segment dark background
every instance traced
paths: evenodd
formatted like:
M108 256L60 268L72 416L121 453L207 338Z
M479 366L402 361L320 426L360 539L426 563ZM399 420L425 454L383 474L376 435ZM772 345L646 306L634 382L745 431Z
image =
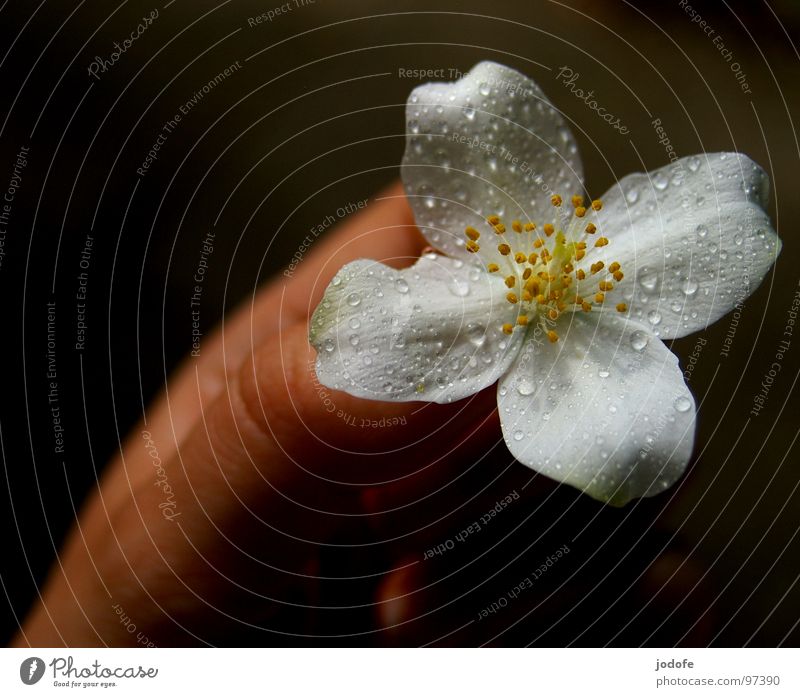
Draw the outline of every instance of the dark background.
M398 68L468 68L483 58L509 64L535 79L571 122L583 155L590 194L601 195L619 176L668 163L650 121L659 117L679 154L737 149L767 169L774 189L769 211L785 246L775 269L746 303L729 357L719 357L730 317L710 327L690 384L701 405L695 458L679 487L622 511L604 508L566 488L534 512L518 502L480 540L427 567L436 580L436 631L410 625L399 635L372 634L331 643L424 643L448 634L527 575L562 544L572 552L530 595L486 624L449 635L452 643L631 645L643 644L796 645L800 634L800 511L797 408L790 401L800 365L800 336L796 336L761 415L748 421L748 412L781 337L798 280L798 100L800 10L793 1L692 2L733 52L753 93L745 95L719 51L675 1L633 2L588 0L403 3L319 0L252 28L246 19L276 7L276 2L181 0L174 2L8 2L0 3L0 189L5 190L21 145L31 149L16 198L0 273L3 319L2 439L0 636L8 639L22 620L97 474L190 345L189 301L202 238L213 228L217 239L203 293L204 332L257 285L285 265L309 229L345 203L365 198L399 176L406 96L417 81L398 77ZM529 473L500 446L461 483L465 500L480 492L489 504L528 481ZM243 67L201 100L164 144L157 162L142 179L135 173L165 121L203 85L237 59ZM46 304L57 303L57 370L65 436L64 456L54 453L47 391ZM622 138L554 79L561 64L580 72L579 82L631 129ZM74 351L77 274L87 232L95 238L89 272L86 349ZM106 56L155 7L160 17L99 81L86 74L95 55ZM319 636L358 632L367 623L362 612L326 613L313 630ZM227 643L281 644L299 641L265 629L227 638ZM330 569L369 569L380 557L369 559L352 552L331 554ZM684 365L698 338L692 335L673 344ZM364 588L349 587L330 601L361 597ZM572 506L568 523L559 514Z

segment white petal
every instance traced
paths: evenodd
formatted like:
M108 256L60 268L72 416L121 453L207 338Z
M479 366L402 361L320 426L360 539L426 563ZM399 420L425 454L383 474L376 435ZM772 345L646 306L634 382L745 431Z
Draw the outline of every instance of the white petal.
M332 281L311 321L310 340L318 352L316 371L321 384L361 397L386 401L419 401L448 402L466 397L494 383L509 367L520 347L524 332L518 327L511 336L503 333L502 325L516 321L517 308L506 300L507 289L500 278L490 276L476 267L457 260L431 254L422 257L412 268L396 270L374 261L358 260L343 267Z
M549 222L553 214L548 201L553 192L568 196L582 191L582 168L575 141L564 120L533 81L510 68L491 62L480 62L458 82L422 84L410 94L406 111L408 135L402 170L403 181L419 227L432 245L451 256L464 256L464 231L467 226L475 226L487 243L495 236L484 219L490 215L499 214L509 227L513 219ZM496 245L482 244L482 255L489 261L496 261Z
M544 475L579 488L595 498L620 506L635 497L655 495L674 483L683 472L691 454L695 427L695 405L691 394L685 386L677 359L666 346L643 326L615 314L592 313L563 316L558 328L560 340L553 344L544 339L526 341L509 373L499 382L498 401L503 434L508 447L518 460Z
M637 173L625 177L603 197L604 208L599 217L602 233L611 241L607 247L587 253L585 264L601 259L620 262L625 277L607 297L607 304L627 303L632 317L647 324L661 339L678 338L704 328L724 315L754 292L777 257L781 245L764 210L768 199L769 180L764 171L744 154L718 153L683 158L670 165L646 174Z

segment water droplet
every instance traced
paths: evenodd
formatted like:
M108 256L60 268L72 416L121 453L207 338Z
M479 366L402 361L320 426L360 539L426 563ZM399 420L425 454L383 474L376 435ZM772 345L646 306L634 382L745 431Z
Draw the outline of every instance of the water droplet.
M481 95L485 96L489 96L491 92L491 90L490 85L486 82L481 82L479 85L479 91Z
M681 287L682 292L687 296L693 296L697 291L699 286L697 282L690 279L686 279L683 283Z
M626 199L629 204L635 204L639 197L639 192L637 188L633 187L626 192Z
M361 302L361 297L356 293L352 293L347 296L346 300L347 304L353 307L357 307Z
M470 107L469 105L464 107L463 112L465 117L469 120L473 120L475 116L475 110L471 105Z
M513 439L516 441L521 441L524 437L524 433L520 430L518 430L513 433Z
M653 177L652 181L654 186L657 190L662 191L668 187L669 183L669 179L664 172L657 172Z
M408 127L409 131L413 134L418 134L420 130L419 126L419 122L416 120L410 120L408 123Z
M349 325L351 329L357 329L361 326L361 322L359 318L355 317L354 317L349 320Z
M602 378L606 378L610 376L610 371L604 369L599 371L598 372L598 376Z
M403 294L408 293L409 289L409 285L406 280L402 278L398 278L395 282L395 287L398 292Z
M662 318L661 313L656 310L653 310L648 313L648 321L653 325L657 325L661 322Z
M464 297L470 294L470 284L465 280L455 278L448 285L448 289L455 297Z
M701 224L696 227L696 233L700 238L704 238L706 237L708 233L708 229L706 225Z
M520 395L524 396L528 396L534 393L535 389L535 385L531 379L527 378L523 378L517 386L517 390Z
M643 290L647 292L652 292L656 291L658 287L659 277L657 273L652 271L647 271L643 269L639 275L639 282Z
M472 325L468 327L468 335L470 343L474 346L479 348L485 344L486 340L486 331L484 327L480 325Z
M630 339L630 344L633 349L640 352L644 350L648 344L649 340L648 335L644 332L640 330L636 330L631 334Z
M335 287L340 285L342 281L341 277L337 275L332 279L331 284L331 285Z
M349 341L351 345L355 347L359 344L360 340L359 336L354 334L350 336Z
M324 341L323 346L324 350L329 353L333 352L335 348L335 345L333 340L329 338Z
M691 407L691 400L684 396L680 396L673 401L673 406L676 411L683 413L687 412Z

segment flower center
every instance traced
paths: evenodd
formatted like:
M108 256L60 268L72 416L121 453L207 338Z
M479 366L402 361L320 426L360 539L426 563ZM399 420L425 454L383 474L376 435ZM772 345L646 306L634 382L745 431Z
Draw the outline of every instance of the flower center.
M585 207L583 197L579 195L571 196L572 214L566 217L562 213L563 198L559 195L553 195L550 200L555 210L553 220L540 228L532 220L524 223L514 219L509 233L499 216L493 215L486 219L500 240L496 248L504 258L505 264L489 263L486 270L491 273L502 273L509 291L506 296L508 302L519 307L516 325L504 324L501 330L511 335L516 327L526 327L531 321L538 320L542 324L550 341L555 343L559 338L552 324L563 312L579 310L586 312L603 305L605 296L624 275L618 262L613 262L606 268L603 261L598 261L585 268L581 264L589 242L599 249L610 242L605 236L596 237L597 225L592 221L603 207L600 199L592 201L589 207ZM465 234L467 238L466 249L472 253L478 253L480 233L474 227L466 227ZM619 312L627 311L626 303L618 303L615 309Z

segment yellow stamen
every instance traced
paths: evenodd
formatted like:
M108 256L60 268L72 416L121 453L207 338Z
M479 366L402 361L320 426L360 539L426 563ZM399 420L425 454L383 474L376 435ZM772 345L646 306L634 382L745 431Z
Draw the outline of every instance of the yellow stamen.
M616 305L616 309L618 312L623 313L627 311L627 307L626 303L620 303Z
M527 255L521 252L517 252L515 255L515 261L520 264L523 264L527 262Z
M550 309L548 313L548 317L552 320L556 320L558 318L559 314L558 310L554 309Z
M554 233L554 227L553 225L548 223L544 225L544 230L545 234L549 237L550 236Z
M591 265L590 269L592 274L595 274L604 268L604 262L600 261L597 262Z
M533 222L529 222L525 224L524 228L526 232L529 232L535 230L536 226Z
M555 343L559 340L559 336L558 335L555 331L551 330L550 329L547 333L548 338L551 343Z
M582 206L580 206L575 209L575 213L576 217L581 218L585 216L586 212L586 208Z
M571 201L574 208L577 208L583 206L584 200L583 196L579 195L573 195Z
M607 238L605 237L601 237L596 240L594 247L601 247L606 246L609 242Z
M594 298L595 302L599 303L603 303L605 299L605 297L604 293L600 292L599 292L595 294Z
M498 271L499 270L499 266L495 263L489 263L487 266L487 271L490 273L494 273Z
M496 215L492 215L487 218L487 222L494 226L500 223L500 217Z
M522 232L522 226L519 220L516 220L512 221L512 228L515 232L520 233Z
M526 315L519 315L517 319L517 323L521 326L526 326L528 323L528 316Z
M613 285L611 282L605 281L601 281L599 284L599 289L602 291L609 291L613 290Z
M512 292L509 292L506 297L509 303L514 304L518 303L518 298L516 294Z
M471 240L475 241L479 239L480 234L474 227L468 226L465 231L466 236Z
M537 248L541 248L544 244L544 240L541 238L537 238L534 242L534 247Z
M614 262L609 265L608 269L610 273L614 273L620 269L620 265L618 262Z
M472 240L468 240L465 246L468 251L472 253L475 253L479 251L480 247L476 242Z
M551 202L553 206L558 207L562 205L562 198L560 195L556 194L551 197Z
M524 270L522 277L523 280L527 280L531 275L533 270L529 267Z
M505 278L505 283L508 288L513 288L516 284L516 276L512 275L509 276Z
M513 330L513 325L512 325L508 323L502 325L502 330L504 333L509 335L512 334Z
M624 277L624 275L622 271L616 271L613 275L613 276L617 282L621 281Z
M590 312L592 308L591 304L588 302L584 301L582 304L582 310L585 312Z
M601 199L597 199L592 201L592 207L595 211L599 211L602 209L603 205Z
M507 244L503 243L499 245L498 246L498 251L499 251L501 255L506 256L510 254L511 250L510 246Z
M501 235L505 233L506 229L505 225L501 223L497 223L499 224L494 225L494 229L496 233L496 234Z
M595 233L597 228L596 227L593 223L589 223L585 228L585 232L588 234L593 234Z
M576 272L576 277L580 280L584 280L586 276L585 271L582 269L578 269Z

